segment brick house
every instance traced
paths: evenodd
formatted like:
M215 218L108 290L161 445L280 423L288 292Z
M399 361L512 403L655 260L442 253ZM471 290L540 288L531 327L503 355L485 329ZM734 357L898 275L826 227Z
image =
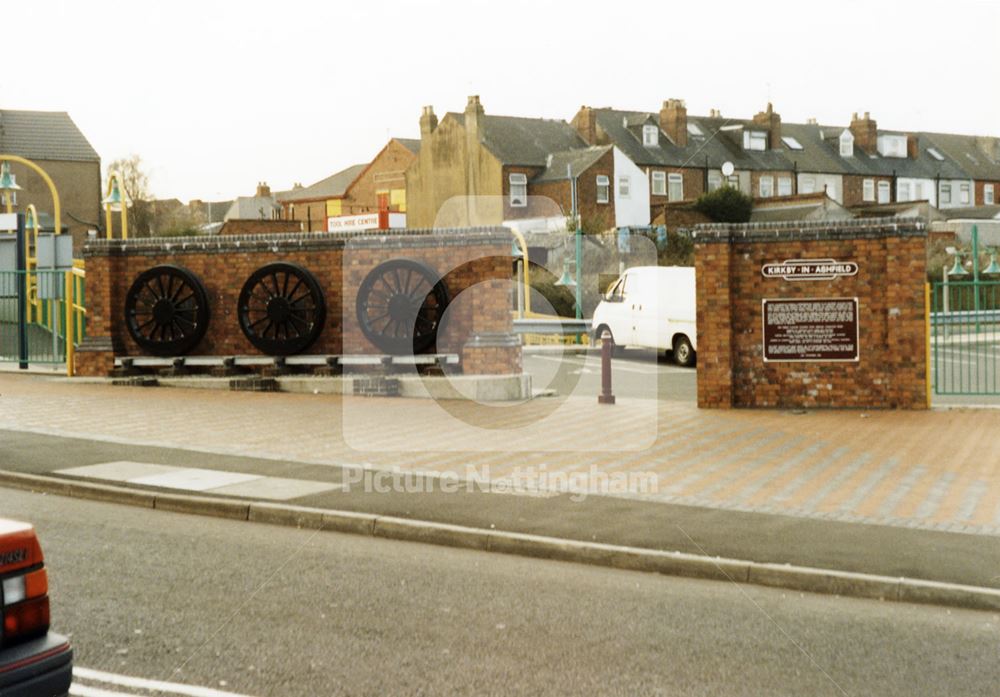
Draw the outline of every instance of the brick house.
M0 110L0 154L16 155L33 161L50 176L60 197L62 225L74 237L74 247L78 250L86 238L87 229L99 227L102 217L102 189L100 157L66 112L53 112ZM15 211L23 212L29 204L34 204L41 220L50 220L53 213L53 203L49 187L35 171L17 162L10 162L10 169L22 190L15 192Z
M377 226L377 215L381 207L387 208L391 215L391 226L404 228L407 209L406 186L406 170L416 160L420 147L420 140L392 138L369 163L353 165L310 186L279 196L283 219L302 221L309 230L343 230L366 229Z
M566 121L487 115L477 95L471 96L463 114L448 112L439 122L431 107L425 107L421 120L421 146L418 159L407 172L408 223L409 227L493 225L511 221L546 221L553 226L572 213L572 192L575 183L579 213L585 227L601 229L618 225L648 224L648 194L644 175L620 149L612 146L589 146Z

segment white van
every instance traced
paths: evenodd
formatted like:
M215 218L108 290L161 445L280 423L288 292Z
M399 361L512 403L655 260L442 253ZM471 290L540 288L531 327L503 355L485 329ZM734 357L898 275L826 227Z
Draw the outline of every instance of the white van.
M592 321L594 343L599 341L605 329L609 330L617 347L633 346L672 351L675 362L682 366L694 366L696 359L697 345L695 271L693 267L651 267L628 268L611 286L595 310Z

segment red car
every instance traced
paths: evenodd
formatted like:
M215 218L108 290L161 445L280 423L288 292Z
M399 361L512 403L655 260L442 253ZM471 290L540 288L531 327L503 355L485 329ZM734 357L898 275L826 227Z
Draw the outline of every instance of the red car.
M4 697L61 697L68 694L72 679L72 650L66 638L49 631L50 616L47 578L42 552L32 525L0 518L0 636L0 694Z

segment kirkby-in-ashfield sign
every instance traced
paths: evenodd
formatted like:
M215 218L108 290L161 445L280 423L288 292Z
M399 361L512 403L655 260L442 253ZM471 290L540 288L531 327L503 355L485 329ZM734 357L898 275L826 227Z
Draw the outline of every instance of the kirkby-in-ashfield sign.
M763 332L763 362L796 362L859 361L859 349L858 298L814 298L810 299L763 299L762 304Z
M761 273L766 278L779 278L789 281L811 281L832 280L839 277L857 275L860 266L854 261L840 261L833 259L794 259L776 263L769 263L762 266Z

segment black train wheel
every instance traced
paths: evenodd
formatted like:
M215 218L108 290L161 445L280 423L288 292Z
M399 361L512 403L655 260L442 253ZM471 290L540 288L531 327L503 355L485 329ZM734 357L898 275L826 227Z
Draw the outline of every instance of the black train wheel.
M139 347L149 353L159 356L174 356L186 354L200 342L207 330L209 318L208 300L204 286L196 276L184 268L171 265L160 265L149 269L138 276L128 290L125 301L125 316L128 332Z
M325 323L326 307L321 287L312 274L304 268L294 264L279 262L266 265L253 273L243 285L238 301L238 318L241 329L251 344L266 354L283 356L301 353L319 337Z
M357 292L357 317L363 334L379 349L393 355L410 355L425 352L434 345L449 299L448 290L443 280L429 267L418 261L406 259L393 259L377 266L365 277Z

